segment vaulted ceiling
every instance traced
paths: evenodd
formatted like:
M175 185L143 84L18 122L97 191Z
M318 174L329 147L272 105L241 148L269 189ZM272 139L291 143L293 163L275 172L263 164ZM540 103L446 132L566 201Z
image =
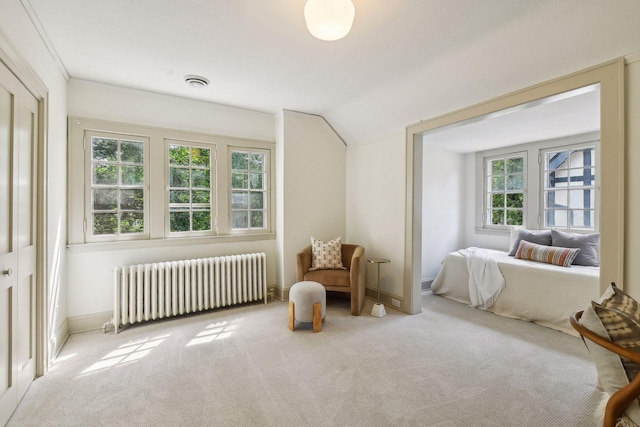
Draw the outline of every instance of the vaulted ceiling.
M640 0L353 0L357 12L351 33L337 42L323 42L312 37L306 29L303 14L304 0L21 0L65 71L72 78L89 80L273 113L285 109L323 115L348 143L366 142L401 132L407 125L626 55L640 51ZM200 90L186 85L182 77L191 73L209 78L210 86Z

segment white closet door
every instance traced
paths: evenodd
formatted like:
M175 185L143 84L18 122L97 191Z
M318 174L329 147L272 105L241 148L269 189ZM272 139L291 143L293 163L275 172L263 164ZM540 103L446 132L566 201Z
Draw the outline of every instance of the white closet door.
M6 422L35 377L35 341L36 259L36 159L38 112L38 102L9 71L0 63L0 426Z

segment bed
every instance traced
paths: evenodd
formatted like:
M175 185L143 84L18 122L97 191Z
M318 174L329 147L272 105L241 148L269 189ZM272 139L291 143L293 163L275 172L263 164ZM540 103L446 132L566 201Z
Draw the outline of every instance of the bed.
M485 249L496 262L505 280L505 285L494 304L487 310L502 316L530 321L576 336L579 336L569 323L569 316L574 312L583 309L599 297L599 267L574 265L565 267L520 259L516 259L505 252ZM469 277L465 257L457 250L448 254L442 263L442 267L432 285L432 292L462 303L470 304L469 289Z

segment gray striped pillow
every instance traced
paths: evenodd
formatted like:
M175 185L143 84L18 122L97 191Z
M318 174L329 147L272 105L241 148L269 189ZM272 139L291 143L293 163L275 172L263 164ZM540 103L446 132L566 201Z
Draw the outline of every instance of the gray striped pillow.
M566 267L570 267L573 261L580 251L580 248L569 248L541 245L522 240L519 245L515 254L515 258L547 263Z

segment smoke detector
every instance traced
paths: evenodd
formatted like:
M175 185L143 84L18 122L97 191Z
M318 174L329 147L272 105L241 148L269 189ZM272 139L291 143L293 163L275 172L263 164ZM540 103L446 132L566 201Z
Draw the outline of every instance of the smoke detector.
M209 80L204 77L196 75L185 75L184 78L185 83L192 87L197 88L202 88L208 86L209 82Z

